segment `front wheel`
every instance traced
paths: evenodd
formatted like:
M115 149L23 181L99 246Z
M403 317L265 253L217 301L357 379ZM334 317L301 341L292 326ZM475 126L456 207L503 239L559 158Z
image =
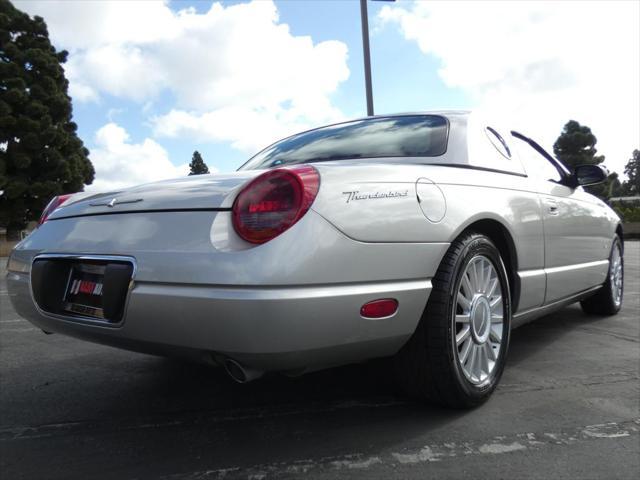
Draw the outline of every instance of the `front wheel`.
M609 260L609 267L607 279L602 288L592 296L581 302L582 309L585 313L601 315L615 315L621 310L624 285L624 262L622 242L617 235L614 238Z
M495 389L504 369L510 335L511 315L510 290L506 271L499 251L489 238L479 233L468 233L453 242L432 281L432 291L422 318L415 333L395 358L397 377L408 394L450 407L472 407L485 401Z

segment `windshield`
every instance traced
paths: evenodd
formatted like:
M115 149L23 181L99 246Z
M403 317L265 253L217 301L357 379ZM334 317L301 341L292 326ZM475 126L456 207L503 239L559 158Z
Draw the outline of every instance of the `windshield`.
M405 116L379 117L354 121L328 126L297 134L275 143L253 157L239 170L265 169L276 166L345 159L392 157L433 157L443 155L447 149L448 122L444 117L435 115L409 115Z

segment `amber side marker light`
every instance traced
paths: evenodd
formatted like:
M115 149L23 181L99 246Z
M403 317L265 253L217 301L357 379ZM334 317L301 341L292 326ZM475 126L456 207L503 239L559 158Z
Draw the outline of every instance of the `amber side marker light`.
M368 302L361 307L360 312L361 316L367 318L382 318L391 316L396 313L399 304L396 299L381 299Z

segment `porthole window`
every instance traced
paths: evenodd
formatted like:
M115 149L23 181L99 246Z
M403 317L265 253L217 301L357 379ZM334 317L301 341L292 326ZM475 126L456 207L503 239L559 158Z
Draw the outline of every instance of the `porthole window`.
M511 152L509 147L506 142L503 138L496 130L491 127L487 126L485 132L492 144L499 152L503 156L508 159L511 159Z

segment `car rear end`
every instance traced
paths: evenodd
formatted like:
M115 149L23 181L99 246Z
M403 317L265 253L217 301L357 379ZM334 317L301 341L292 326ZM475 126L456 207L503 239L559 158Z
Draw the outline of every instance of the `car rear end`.
M8 265L8 289L16 311L46 332L57 332L104 344L150 353L187 355L218 360L231 359L248 368L295 372L394 354L415 330L430 292L428 272L435 270L447 244L372 242L352 239L313 208L314 202L336 190L322 184L323 167L299 166L265 171L243 171L228 175L208 175L148 185L106 195L72 197L52 212L45 222L13 250Z

